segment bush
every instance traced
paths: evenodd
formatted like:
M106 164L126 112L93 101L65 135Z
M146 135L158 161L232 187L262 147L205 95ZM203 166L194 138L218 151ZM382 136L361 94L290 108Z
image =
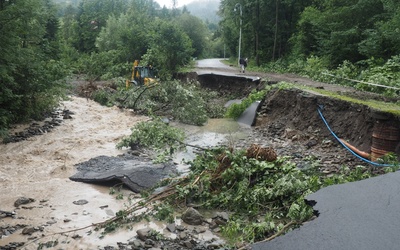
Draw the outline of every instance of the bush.
M158 158L163 161L166 157L170 156L175 152L182 147L181 143L184 139L184 132L177 128L170 126L159 118L155 117L150 121L146 121L137 123L131 130L132 131L131 135L122 139L116 146L119 149L126 147L133 149L140 147L148 148L157 152L158 154Z
M229 118L238 119L243 112L253 103L256 101L260 101L264 99L268 89L269 91L270 87L268 85L266 89L265 89L261 91L257 91L253 90L249 95L248 97L242 100L240 104L235 103L228 107L227 111L226 112L225 117Z
M120 81L116 93L111 93L103 91L99 91L94 94L94 99L104 105L111 105L111 103L120 107L129 108L145 114L168 115L172 116L180 122L193 125L203 125L207 120L209 114L215 117L221 114L224 109L222 105L213 105L212 99L218 95L214 92L207 92L195 84L183 84L178 81L166 81L148 86L132 86L126 89L125 84Z

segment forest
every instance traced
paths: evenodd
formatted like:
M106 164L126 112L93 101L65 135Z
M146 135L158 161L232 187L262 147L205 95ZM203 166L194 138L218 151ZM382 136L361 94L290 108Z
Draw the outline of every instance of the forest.
M139 58L143 64L157 65L161 79L170 79L173 73L189 66L194 58L230 57L234 62L240 47L242 56L250 58L250 69L259 71L296 73L320 81L350 85L361 89L385 94L391 96L397 96L400 85L400 34L400 1L394 0L233 0L220 0L218 24L193 16L186 7L169 9L159 6L154 0L85 0L63 1L41 0L0 0L0 130L3 135L12 124L41 118L54 108L67 93L67 79L75 75L84 75L88 82L127 77L131 72L132 62ZM393 87L388 89L352 82L345 79L352 79Z

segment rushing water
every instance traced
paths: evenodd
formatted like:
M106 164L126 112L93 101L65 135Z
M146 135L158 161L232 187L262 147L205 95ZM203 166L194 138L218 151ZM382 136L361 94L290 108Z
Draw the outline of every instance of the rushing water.
M175 125L185 130L187 138L186 140L187 144L192 145L203 148L209 148L217 146L222 144L234 146L237 141L244 139L248 136L249 131L248 127L241 125L235 121L230 119L209 119L206 125L200 127L178 124ZM188 167L185 163L185 161L190 161L194 159L198 150L196 147L187 146L185 150L177 154L174 160L177 164L178 168L178 171L184 173L188 171Z
M64 108L74 112L73 119L64 121L62 125L56 128L52 132L20 142L0 145L0 210L9 211L16 211L17 219L7 218L0 219L0 226L23 224L35 227L44 226L44 232L35 232L32 236L64 232L89 226L94 223L102 222L114 216L117 211L126 208L126 199L118 200L114 196L109 194L109 187L71 181L68 177L75 173L75 164L82 162L101 155L116 156L127 150L116 150L115 145L123 137L130 134L130 128L136 123L149 118L135 115L132 112L115 108L104 107L92 101L77 97L72 97L69 101L64 102ZM211 119L205 126L201 127L173 124L185 130L187 137L187 143L201 147L212 147L222 143L233 143L247 136L248 129L229 119ZM86 249L115 244L115 242L126 242L134 237L136 229L150 227L166 234L165 226L155 222L135 225L131 230L120 230L99 240L99 232L94 232L92 227L74 232L45 238L40 242L45 242L51 240L68 241L68 248ZM178 169L183 173L187 171L187 165L182 163L183 160L191 160L196 156L193 147L187 147L186 151L178 154L174 160L178 163ZM0 247L6 245L10 242L26 242L28 236L22 236L20 230L0 240ZM34 198L35 202L25 205L25 208L15 208L13 204L20 197ZM72 202L83 199L89 202L84 205L76 205ZM25 249L37 249L37 243L29 244ZM64 236L70 236L77 234L83 237L73 240ZM122 190L124 197L128 197L130 192L126 190Z

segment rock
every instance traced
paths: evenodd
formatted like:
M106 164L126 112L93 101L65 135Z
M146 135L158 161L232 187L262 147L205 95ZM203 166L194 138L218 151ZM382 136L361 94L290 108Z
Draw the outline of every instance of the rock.
M195 234L198 234L206 232L207 229L205 228L207 227L201 226L197 227L195 227L193 231Z
M210 223L209 228L212 230L217 228L218 226L218 224L217 223L213 221L214 222Z
M172 224L169 224L166 226L167 230L173 233L176 231L176 227L175 223L170 223Z
M71 237L71 238L75 239L79 239L83 237L78 234L76 234Z
M316 146L318 144L316 140L312 140L308 141L305 145L308 149L309 148Z
M14 203L14 206L17 207L19 207L21 205L30 203L35 201L35 200L31 198L22 197L18 198Z
M145 246L154 246L155 244L155 242L151 239L146 239L145 242Z
M123 243L121 242L117 242L118 248L118 250L131 250L131 249L128 244Z
M57 222L58 221L52 220L47 222L45 223L49 225L56 224Z
M103 248L105 249L103 250L115 250L117 249L112 246L107 246Z
M115 216L115 214L111 209L107 209L106 212L107 215L110 216Z
M184 213L182 216L182 220L186 223L190 225L201 225L203 222L203 217L196 209L192 208L188 208Z
M216 212L214 216L213 215L213 219L219 218L225 220L223 221L227 221L229 220L229 216L227 212Z
M138 238L143 241L146 241L147 237L148 239L149 233L151 229L147 228L142 228L144 229L140 229L136 231Z
M78 205L84 205L88 203L88 201L83 199L82 200L74 201L73 200L73 204Z
M190 240L185 241L183 242L183 246L184 246L189 249L193 249L193 245Z
M217 242L210 243L207 247L207 249L220 249L223 245L224 243L221 241L215 241Z
M188 236L186 232L181 232L178 234L178 238L181 240L183 240L187 239L187 235Z
M134 241L130 241L129 244L130 245L131 245L133 249L139 249L145 246L144 245L140 240L132 240Z
M218 233L222 230L218 227L214 229L213 231L214 233Z
M228 224L226 223L228 222L220 218L216 218L215 221L214 219L215 223L219 226Z
M35 232L35 228L33 227L28 227L30 228L25 228L22 230L22 234L25 235L30 235L34 233Z
M15 217L16 215L16 214L13 210L12 212L8 211L4 211L0 210L0 220L1 218L10 217Z

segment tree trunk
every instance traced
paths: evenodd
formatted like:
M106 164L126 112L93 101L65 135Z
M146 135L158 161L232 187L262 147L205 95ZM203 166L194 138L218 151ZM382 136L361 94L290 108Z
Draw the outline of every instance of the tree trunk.
M259 0L257 0L256 7L256 19L257 17L256 24L256 34L255 48L256 62L257 66L260 66L259 49L259 39L260 21L260 5Z
M276 0L276 7L275 24L274 41L273 50L272 61L275 61L275 57L277 42L278 23L278 10L279 10L278 6L279 0Z

